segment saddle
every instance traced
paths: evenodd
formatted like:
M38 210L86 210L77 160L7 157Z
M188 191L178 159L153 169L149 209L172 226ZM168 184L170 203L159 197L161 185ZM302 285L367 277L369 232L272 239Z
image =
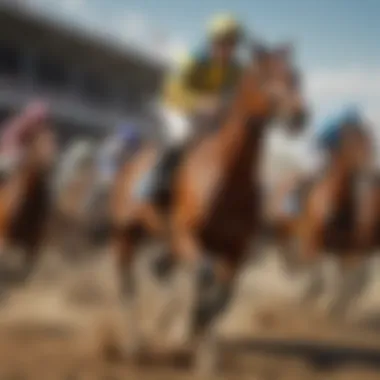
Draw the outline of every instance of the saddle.
M158 158L158 165L140 181L136 188L136 198L146 198L146 194L152 194L151 189L154 188L152 201L161 205L166 205L171 202L172 194L172 187L174 178L176 174L176 170L180 165L186 154L186 152L197 144L211 133L215 131L217 127L221 125L222 118L225 114L219 109L211 118L201 114L195 114L191 116L190 121L192 125L192 129L193 133L188 141L180 146L171 148L169 152L164 150L163 156ZM160 130L163 130L162 120L156 112L150 113L157 122L156 125L161 126ZM159 147L165 146L165 143L160 136L158 139ZM160 177L156 180L158 172Z

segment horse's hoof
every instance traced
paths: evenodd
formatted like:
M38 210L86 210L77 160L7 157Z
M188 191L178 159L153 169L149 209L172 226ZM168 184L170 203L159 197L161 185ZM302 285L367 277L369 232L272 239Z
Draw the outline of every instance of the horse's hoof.
M218 374L218 356L215 350L211 348L206 346L207 347L200 347L196 353L195 364L195 376L202 379L203 378L208 380L214 376Z
M122 352L119 347L115 344L106 344L103 348L103 352L105 360L112 362L117 361L121 361L122 359Z
M122 346L122 350L123 358L128 361L133 363L137 362L140 355L142 351L142 345L140 344L134 343L132 344L128 343Z
M190 340L190 331L188 328L181 325L175 324L172 328L169 334L169 339L168 339L170 347L173 347L180 350L188 345Z
M119 361L117 362L125 361L132 364L137 362L139 357L142 350L141 346L128 343L124 344L109 344L104 347L104 355L107 360L112 362Z
M331 305L327 310L327 317L333 322L337 322L341 323L346 321L347 317L347 309L340 305Z
M198 363L196 364L195 373L196 371L195 376L198 378L202 379L206 379L208 380L217 374L217 369L215 364L211 362L207 362L203 358L202 363Z

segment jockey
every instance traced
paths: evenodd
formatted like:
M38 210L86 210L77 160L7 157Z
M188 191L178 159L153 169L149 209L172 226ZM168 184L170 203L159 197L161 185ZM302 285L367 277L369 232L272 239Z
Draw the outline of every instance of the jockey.
M344 128L349 127L349 128L362 129L364 122L363 118L360 112L357 108L353 106L349 106L338 113L338 114L328 118L321 125L315 137L316 146L322 150L322 151L332 153L339 145Z
M243 29L237 20L229 14L220 14L212 19L208 27L208 43L205 48L192 54L174 73L170 73L164 85L162 96L162 102L159 112L164 125L165 131L166 148L161 155L145 189L144 197L152 197L159 191L165 189L169 186L172 169L177 162L184 147L194 134L191 121L194 116L213 119L220 108L222 95L235 86L240 73L240 66L236 57L236 50L243 37Z
M140 135L138 129L130 123L121 125L111 136L109 136L101 147L97 158L98 168L99 168L100 184L107 186L114 177L116 171L125 152L134 151L138 146L140 142Z
M129 154L133 153L139 146L141 139L140 133L137 127L131 123L126 123L117 128L114 133L109 136L101 145L95 159L95 164L97 168L97 174L93 188L85 202L85 207L91 209L96 201L104 196L107 192L126 153Z
M344 128L348 127L353 128L362 128L363 124L363 119L358 109L353 106L348 106L336 113L325 118L312 134L308 144L304 146L303 156L299 161L301 168L300 176L307 177L313 176L315 172L322 168L327 157L336 152L341 140L341 134Z

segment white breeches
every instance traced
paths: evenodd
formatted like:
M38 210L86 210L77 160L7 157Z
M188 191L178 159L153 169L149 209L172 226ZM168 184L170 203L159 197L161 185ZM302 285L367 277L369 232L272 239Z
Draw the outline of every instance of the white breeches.
M185 115L171 108L160 106L159 111L160 116L163 122L163 130L165 142L170 145L180 145L184 143L189 139L192 132L192 126L189 118Z

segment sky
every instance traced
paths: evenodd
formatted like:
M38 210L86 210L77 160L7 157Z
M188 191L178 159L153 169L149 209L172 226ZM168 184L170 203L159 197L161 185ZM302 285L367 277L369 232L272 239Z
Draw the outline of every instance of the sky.
M156 52L172 58L198 44L204 39L206 22L215 12L226 11L234 13L245 24L251 35L261 38L269 42L291 41L295 44L297 61L304 74L305 90L313 110L312 125L316 124L337 107L354 102L360 105L371 122L380 125L380 21L380 0L195 0L18 0L74 23L86 24L110 34L119 39L142 45ZM380 127L374 126L376 135L380 139ZM289 150L295 150L294 146L287 144ZM277 140L284 138L279 134Z

